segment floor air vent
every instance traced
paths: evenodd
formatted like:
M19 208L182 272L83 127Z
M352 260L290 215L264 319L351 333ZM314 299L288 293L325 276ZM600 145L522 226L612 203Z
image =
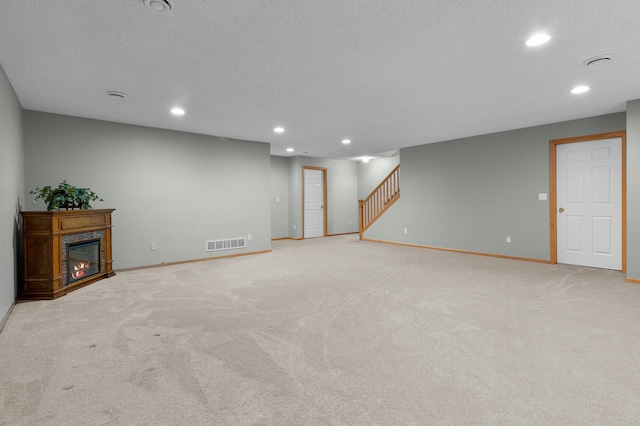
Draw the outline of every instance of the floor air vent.
M206 246L205 251L208 252L224 250L228 250L244 248L246 247L246 238L234 238L232 239L214 240L206 241Z

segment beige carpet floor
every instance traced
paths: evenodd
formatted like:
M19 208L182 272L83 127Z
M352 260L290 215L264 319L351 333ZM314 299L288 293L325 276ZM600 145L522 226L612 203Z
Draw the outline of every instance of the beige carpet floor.
M273 253L123 272L53 301L18 303L0 336L0 425L555 425L640 425L640 286L625 283L622 273L562 265L547 265L359 241L355 235L273 243Z

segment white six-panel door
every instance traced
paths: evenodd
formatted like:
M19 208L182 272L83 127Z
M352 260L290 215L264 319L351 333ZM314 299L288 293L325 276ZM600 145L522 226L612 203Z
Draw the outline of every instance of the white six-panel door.
M622 138L611 138L599 140L562 144L556 145L557 207L557 240L558 262L562 263L618 270L622 267Z
M303 238L319 237L324 236L324 175L322 170L310 169L304 169L304 233Z

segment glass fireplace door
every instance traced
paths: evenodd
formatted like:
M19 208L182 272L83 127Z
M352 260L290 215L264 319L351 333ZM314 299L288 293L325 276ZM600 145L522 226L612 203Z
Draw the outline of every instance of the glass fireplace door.
M96 274L100 272L100 239L91 241L69 244L68 247L67 259L68 283L80 280Z

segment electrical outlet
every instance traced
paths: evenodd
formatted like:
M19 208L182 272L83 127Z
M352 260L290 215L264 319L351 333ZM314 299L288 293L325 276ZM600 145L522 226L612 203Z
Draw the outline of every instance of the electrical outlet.
M404 228L404 233L407 234L408 232L407 228Z
M348 223L350 226L352 223L352 222L350 219Z
M511 238L512 237L508 236L506 238L506 243L511 243Z
M293 228L295 230L296 230L296 226L294 223Z
M252 234L248 234L247 240L251 241L252 239Z
M151 242L150 247L151 250L157 250L157 243L155 242Z

